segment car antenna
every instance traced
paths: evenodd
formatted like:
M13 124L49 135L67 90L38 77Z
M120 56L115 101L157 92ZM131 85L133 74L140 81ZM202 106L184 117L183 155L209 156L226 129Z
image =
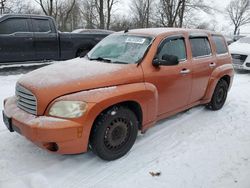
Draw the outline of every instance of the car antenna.
M128 33L129 31L129 27L125 29L124 33Z

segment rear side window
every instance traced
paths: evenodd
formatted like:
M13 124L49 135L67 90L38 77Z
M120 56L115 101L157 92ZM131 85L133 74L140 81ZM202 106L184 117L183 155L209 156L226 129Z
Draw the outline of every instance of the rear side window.
M223 54L228 52L225 41L224 41L223 37L219 36L212 36L212 38L216 46L216 53L219 54Z
M17 18L12 18L10 19L4 20L4 21L0 23L0 34L12 34L18 32L29 32L28 21L27 19Z
M194 38L190 38L190 40L192 52L193 57L202 57L211 55L211 48L207 37L196 37Z
M165 54L169 55L173 55L178 57L179 61L187 59L186 58L186 50L184 38L169 38L162 42L161 47L160 45L160 50L158 54L159 61L160 60L162 60L162 58Z
M50 32L51 30L50 24L49 20L43 19L33 19L33 24L34 32Z

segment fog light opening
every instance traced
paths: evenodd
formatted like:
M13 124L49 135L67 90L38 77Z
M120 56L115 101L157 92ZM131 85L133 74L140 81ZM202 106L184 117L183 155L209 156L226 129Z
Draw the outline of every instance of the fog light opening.
M54 142L49 142L51 143L45 143L44 146L46 149L52 152L57 152L59 149L58 145Z

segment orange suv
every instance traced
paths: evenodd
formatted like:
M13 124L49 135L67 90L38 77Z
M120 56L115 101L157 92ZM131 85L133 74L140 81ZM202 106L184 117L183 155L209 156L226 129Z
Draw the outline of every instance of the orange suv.
M100 157L105 160L113 160L121 157L129 151L135 142L138 131L144 132L159 120L198 105L203 104L212 110L219 110L224 105L228 91L232 84L234 72L225 39L222 35L208 31L171 28L156 28L154 29L139 29L115 33L107 37L88 53L86 57L54 64L34 71L23 76L16 84L16 95L4 101L3 119L6 125L11 132L15 131L19 133L46 150L63 154L72 154L85 152L90 148Z

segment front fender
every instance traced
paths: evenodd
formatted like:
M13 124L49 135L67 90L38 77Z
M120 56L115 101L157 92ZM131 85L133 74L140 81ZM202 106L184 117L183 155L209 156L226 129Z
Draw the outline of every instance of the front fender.
M86 113L82 118L76 119L76 121L83 124L82 133L82 143L88 143L89 138L91 130L95 120L101 112L110 107L116 104L132 101L137 103L140 105L142 112L142 131L150 124L156 120L158 111L158 93L156 88L153 84L147 83L135 83L133 84L128 84L110 87L102 88L79 92L65 96L59 98L52 102L49 107L46 113L47 115L50 108L56 101L67 100L71 100L84 101L88 103L88 109ZM87 150L87 145L84 145L82 150L85 151Z
M89 111L95 113L96 118L103 110L116 104L124 102L131 101L138 103L140 105L143 115L143 125L155 120L157 115L158 105L158 93L156 88L153 84L147 83L136 83L132 84L128 84L110 87L101 88L85 91L80 92L58 98L56 101L61 100L76 100L83 101L94 104Z
M207 88L206 93L203 100L206 101L210 102L216 86L218 82L221 78L225 76L229 76L230 78L230 82L229 89L231 88L233 80L234 74L234 72L232 64L225 64L223 65L218 67L213 71L209 81L208 83L208 87Z

